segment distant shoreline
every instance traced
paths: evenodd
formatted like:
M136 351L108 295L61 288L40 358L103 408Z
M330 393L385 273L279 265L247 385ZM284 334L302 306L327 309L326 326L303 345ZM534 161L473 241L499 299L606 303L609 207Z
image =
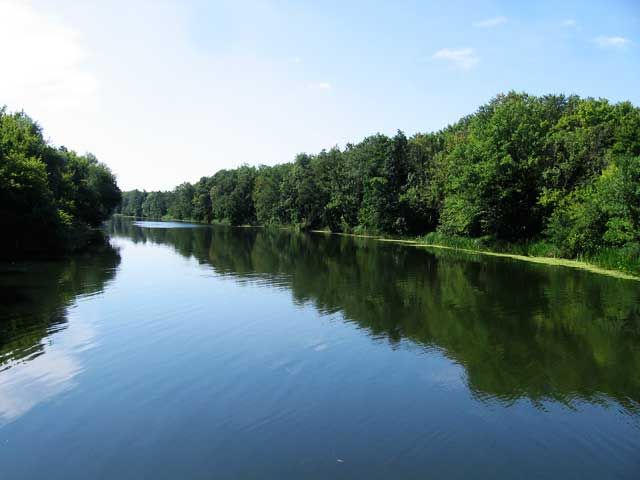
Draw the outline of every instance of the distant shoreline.
M533 263L552 266L559 266L583 270L602 275L625 280L640 281L640 277L620 270L605 268L586 261L551 257L531 256L512 253L497 252L489 250L464 248L436 243L429 243L416 239L393 238L376 235L348 233L314 229L308 231L312 233L330 235L344 236L356 238L364 238L382 242L402 244L410 246L458 251L466 253L479 254L496 257L507 258ZM234 228L276 228L286 230L294 230L294 227L284 225L271 227L262 225L239 225L235 226L221 223L208 223L191 220L164 218L153 218L130 216L114 213L114 217L146 221L157 221L191 223L200 225L221 226L226 226Z

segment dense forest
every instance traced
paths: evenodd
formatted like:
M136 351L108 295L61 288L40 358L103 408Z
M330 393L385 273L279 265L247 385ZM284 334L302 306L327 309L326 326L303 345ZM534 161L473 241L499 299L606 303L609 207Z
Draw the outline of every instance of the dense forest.
M110 216L121 201L121 193L111 171L91 154L81 155L64 147L53 147L44 138L40 126L23 112L8 113L5 108L0 108L0 218L4 231L0 241L0 255L5 258L44 253L48 254L79 249L100 238L99 230L94 229Z
M370 233L413 237L427 235L424 241L516 251L528 254L590 259L607 266L640 272L640 109L627 102L612 104L608 100L559 95L536 96L512 92L495 98L474 113L440 131L407 137L400 131L393 137L377 134L342 149L336 147L313 155L300 153L294 162L256 168L249 166L220 171L193 184L184 183L167 192L125 191L119 213L139 217L179 219L233 224L292 225L305 229L328 229L335 232Z

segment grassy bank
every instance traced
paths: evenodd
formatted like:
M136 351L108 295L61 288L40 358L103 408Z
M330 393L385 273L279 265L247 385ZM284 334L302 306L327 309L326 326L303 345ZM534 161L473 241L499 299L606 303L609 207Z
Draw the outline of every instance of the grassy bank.
M606 250L590 256L584 256L574 259L568 259L559 257L551 245L541 242L535 242L516 244L493 242L487 239L477 239L448 236L435 232L416 238L391 237L363 234L335 233L324 230L314 230L319 233L331 234L374 239L378 241L398 243L420 247L447 249L498 257L515 259L532 263L576 268L621 279L640 281L640 256L636 250L632 249Z
M634 278L640 278L640 246L630 246L617 249L609 248L590 255L581 255L574 259L564 258L556 247L544 241L513 243L497 242L493 240L480 238L476 239L446 236L436 232L433 232L419 239L421 243L455 248L464 250L477 251L542 263L558 265L577 266L594 271L602 271L615 272Z

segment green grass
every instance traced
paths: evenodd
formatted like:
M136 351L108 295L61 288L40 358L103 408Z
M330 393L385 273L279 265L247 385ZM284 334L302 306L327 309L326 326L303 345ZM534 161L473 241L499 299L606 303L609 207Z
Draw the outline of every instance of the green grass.
M605 271L620 272L626 277L640 278L640 245L635 244L617 249L604 249L594 254L586 255L580 255L574 258L564 258L557 247L544 241L534 241L518 243L499 242L488 238L469 238L445 235L438 232L433 232L417 239L421 244L514 257L526 260L533 259L538 263L558 264L577 267L581 266L593 271L605 273Z
M596 273L623 279L640 281L640 247L603 250L596 255L582 256L571 259L561 257L559 250L554 246L543 241L517 243L499 242L487 237L483 238L471 238L445 235L438 232L433 232L424 236L415 238L382 236L370 234L363 234L337 233L341 235L374 239L378 241L400 243L420 247L439 248L513 259L534 263L582 269ZM315 230L315 232L331 234L322 230Z
M640 275L640 245L633 244L628 246L617 249L604 249L593 255L587 255L579 257L580 260L606 268L622 271L635 275Z

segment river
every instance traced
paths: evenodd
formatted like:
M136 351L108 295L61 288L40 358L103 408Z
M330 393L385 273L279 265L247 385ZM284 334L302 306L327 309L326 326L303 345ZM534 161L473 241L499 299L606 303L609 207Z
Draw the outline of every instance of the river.
M4 479L171 478L197 479L482 478L640 478L640 283L570 268L326 234L113 219L107 226L112 245L97 252L58 261L16 263L0 267L0 477Z

